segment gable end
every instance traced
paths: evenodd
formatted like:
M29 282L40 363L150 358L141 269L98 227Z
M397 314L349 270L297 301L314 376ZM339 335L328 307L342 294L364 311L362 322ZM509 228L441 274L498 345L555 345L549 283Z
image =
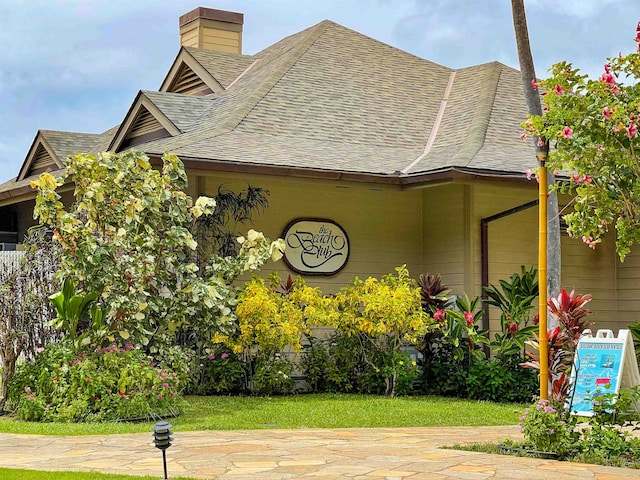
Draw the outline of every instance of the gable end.
M167 92L201 96L213 93L213 91L206 84L186 63L182 63L179 68L175 77L167 89Z
M120 149L128 148L156 139L172 136L149 111L143 106L141 106L129 130L123 140Z

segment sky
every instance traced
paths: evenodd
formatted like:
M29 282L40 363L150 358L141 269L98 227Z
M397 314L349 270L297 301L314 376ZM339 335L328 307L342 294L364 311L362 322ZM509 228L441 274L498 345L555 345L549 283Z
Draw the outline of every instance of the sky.
M139 90L158 90L179 50L178 17L200 6L244 13L243 54L254 54L285 37L327 19L423 58L454 68L496 61L518 68L510 0L206 0L0 0L0 183L16 176L39 129L100 133L121 122ZM566 60L593 77L600 76L606 58L634 50L635 25L640 21L640 0L526 0L528 27L537 76L543 79L553 63Z

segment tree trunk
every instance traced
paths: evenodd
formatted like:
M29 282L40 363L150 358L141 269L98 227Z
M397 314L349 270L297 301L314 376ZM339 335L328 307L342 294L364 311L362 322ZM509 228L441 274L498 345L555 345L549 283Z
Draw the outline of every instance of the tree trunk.
M0 413L4 413L8 395L9 385L13 377L17 358L11 344L4 350L2 357L2 374L0 382Z
M542 116L542 107L538 91L533 89L532 82L536 80L535 70L531 52L524 4L524 0L512 0L512 13L523 86L529 114ZM560 224L557 196L554 192L548 195L547 214L547 293L549 299L558 296L560 289L561 267ZM536 155L539 161L547 161L549 151L549 143L547 138L534 138L536 149ZM554 185L556 179L552 172L548 172L548 185ZM549 323L549 327L556 326Z

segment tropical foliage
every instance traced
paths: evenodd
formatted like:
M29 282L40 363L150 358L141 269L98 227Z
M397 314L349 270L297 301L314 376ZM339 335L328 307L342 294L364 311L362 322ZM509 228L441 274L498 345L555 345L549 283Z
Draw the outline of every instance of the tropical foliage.
M576 195L572 212L564 216L571 236L582 239L590 248L595 248L607 231L614 226L616 233L616 248L621 260L630 252L631 246L640 240L640 174L638 126L639 122L638 105L640 98L637 82L640 77L640 51L607 59L602 75L596 80L592 80L566 61L552 66L550 77L531 86L544 90L544 115L532 116L524 123L525 133L545 137L555 143L555 149L551 151L548 166L552 171L565 174L569 179L558 184L557 188L571 191ZM640 45L640 23L637 29L635 41Z
M231 286L234 279L244 271L256 269L272 255L276 260L282 247L281 242L271 243L255 232L242 245L237 258L213 256L205 269L199 269L193 261L197 244L190 231L195 220L204 215L212 215L216 204L212 198L200 197L194 202L184 191L187 186L187 177L182 163L175 155L164 154L162 170L153 169L149 160L143 153L131 150L120 154L103 153L96 156L81 154L68 157L65 174L75 183L75 203L66 211L56 190L65 180L46 173L31 185L38 190L34 216L54 230L54 238L63 248L62 264L59 277L73 282L86 295L98 294L97 305L105 311L99 320L91 317L81 336L82 344L100 346L113 341L128 341L144 345L151 343L153 348L167 343L179 328L186 324L206 329L230 327L234 322L233 309L236 290Z

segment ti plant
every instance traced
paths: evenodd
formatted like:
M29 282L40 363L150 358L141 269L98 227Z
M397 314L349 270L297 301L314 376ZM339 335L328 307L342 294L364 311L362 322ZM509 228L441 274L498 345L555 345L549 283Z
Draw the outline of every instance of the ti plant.
M447 296L451 290L443 284L439 274L433 274L420 274L418 281L420 288L421 302L423 310L427 313L431 315L439 309L443 310L449 305L450 301Z

